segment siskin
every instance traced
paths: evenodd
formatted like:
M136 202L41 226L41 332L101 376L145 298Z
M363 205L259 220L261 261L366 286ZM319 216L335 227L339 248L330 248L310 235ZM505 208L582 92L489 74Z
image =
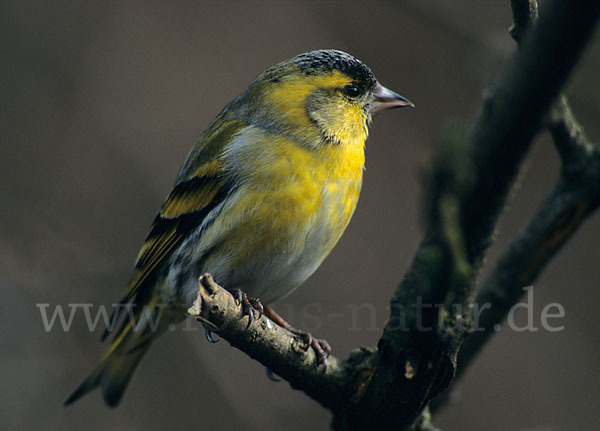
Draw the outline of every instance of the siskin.
M314 272L338 241L348 224L357 204L363 176L364 149L372 114L382 110L413 105L410 101L379 84L370 69L351 55L337 50L319 50L302 54L278 64L259 75L246 90L225 107L203 133L184 161L173 188L163 204L138 255L134 272L120 303L133 305L135 319L125 319L97 367L66 401L67 406L100 385L107 405L117 406L137 365L154 340L171 325L181 322L196 296L198 276L206 272L240 299L250 319L253 309L263 310L261 303L268 304L290 293ZM329 350L327 343L304 334L322 363ZM269 308L264 306L265 313L286 328L293 329Z

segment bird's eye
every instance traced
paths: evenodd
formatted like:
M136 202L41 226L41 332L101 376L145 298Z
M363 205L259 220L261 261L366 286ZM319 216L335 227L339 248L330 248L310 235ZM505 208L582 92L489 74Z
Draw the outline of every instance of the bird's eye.
M361 93L361 89L358 86L354 84L349 84L343 88L343 92L347 97L354 98L358 97Z

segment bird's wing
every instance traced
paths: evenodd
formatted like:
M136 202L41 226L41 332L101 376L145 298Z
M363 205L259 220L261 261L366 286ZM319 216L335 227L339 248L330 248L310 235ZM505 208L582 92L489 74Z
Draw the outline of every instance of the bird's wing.
M217 174L215 175L208 174L194 177L177 184L171 192L154 221L150 232L138 255L134 271L122 301L126 303L136 295L141 294L140 290L145 286L152 288L154 283L144 283L150 280L154 271L196 227L200 225L207 214L221 202L228 194L227 182ZM216 170L220 167L218 163L213 163Z
M133 275L120 303L125 304L136 297L136 303L147 301L154 286L153 275L156 269L189 235L194 229L200 225L209 212L223 201L233 188L233 184L225 175L219 156L225 145L246 125L238 121L227 121L211 127L205 132L188 156L178 177L177 183L166 199L154 221L149 234L138 255ZM143 298L140 302L137 298Z

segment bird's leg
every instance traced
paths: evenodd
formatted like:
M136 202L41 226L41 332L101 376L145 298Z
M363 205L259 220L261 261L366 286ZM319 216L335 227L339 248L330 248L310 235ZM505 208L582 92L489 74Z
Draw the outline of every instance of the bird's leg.
M269 306L263 306L264 314L271 320L278 325L296 335L304 341L306 348L312 347L317 357L317 365L323 364L326 368L327 358L331 352L331 348L326 340L314 338L310 333L298 330L293 327L279 315Z
M257 311L259 314L258 318L262 317L264 311L264 307L258 298L254 298L249 296L244 292L240 289L233 289L229 291L233 296L238 304L240 304L242 308L242 316L248 316L248 326L249 328L254 319L254 311Z

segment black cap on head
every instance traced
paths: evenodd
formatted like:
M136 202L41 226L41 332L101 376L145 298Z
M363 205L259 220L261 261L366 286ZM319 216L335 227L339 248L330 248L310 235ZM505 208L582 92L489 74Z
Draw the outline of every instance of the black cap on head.
M290 68L297 70L308 75L312 75L321 72L329 72L333 70L338 70L347 75L353 80L362 84L366 90L371 90L376 86L377 81L374 75L368 67L354 57L344 52L337 50L317 50L297 55L297 56L284 61L268 69L260 77L266 81L277 82L290 71Z
M353 79L364 84L369 88L376 85L376 78L370 69L356 58L342 51L336 50L317 50L298 55L291 60L296 65L307 74L311 74L319 71L338 70L346 74Z

